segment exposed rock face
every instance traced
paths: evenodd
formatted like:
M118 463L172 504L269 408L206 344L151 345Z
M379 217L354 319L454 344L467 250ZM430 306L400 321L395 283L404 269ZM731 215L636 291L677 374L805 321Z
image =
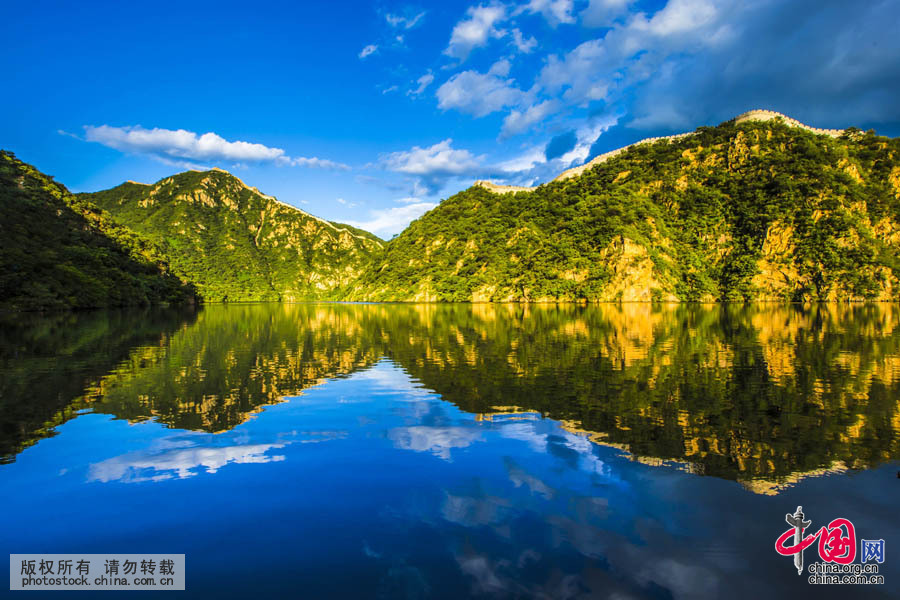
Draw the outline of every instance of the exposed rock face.
M380 252L383 244L377 237L351 227L326 221L261 193L225 171L217 169L206 172L188 172L166 178L153 185L126 183L107 191L83 195L107 210L120 222L151 237L163 245L177 273L195 285L206 301L223 301L333 299L367 267L373 254Z
M769 226L762 249L762 255L757 262L759 271L753 278L753 285L759 289L759 300L778 300L790 297L805 284L810 284L798 272L793 263L792 257L795 250L792 236L793 227L777 222Z
M604 301L643 302L658 301L677 301L676 297L668 291L672 286L660 281L660 273L656 270L646 247L623 237L610 242L601 254L612 274L611 278L604 287L602 295L597 300Z

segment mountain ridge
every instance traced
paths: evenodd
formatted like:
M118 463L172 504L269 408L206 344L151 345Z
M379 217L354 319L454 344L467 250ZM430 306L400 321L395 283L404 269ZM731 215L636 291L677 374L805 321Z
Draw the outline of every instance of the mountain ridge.
M218 167L212 167L208 169L190 169L181 173L165 177L152 184L145 183L128 180L114 187L96 192L87 192L83 194L97 194L114 190L126 184L150 187L156 186L170 178L183 173L196 173L205 174L215 172L224 174L239 182L243 187L268 200L276 202L281 205L299 212L308 217L319 221L338 230L344 230L355 237L376 241L383 245L384 240L372 233L340 222L330 221L312 214L300 208L283 201L274 196L263 193L258 188L248 185L241 179L229 171ZM364 235L355 232L360 230Z
M662 141L671 141L695 135L697 131L692 131L664 136L645 138L624 146L601 154L580 165L568 168L555 177L551 182L562 180L577 176L585 171L622 153L635 146ZM812 127L782 113L766 109L753 109L740 114L722 124L731 122L738 124L748 121L758 121L762 122L779 119L787 125L808 131L815 134L836 137L842 136L847 129L825 129ZM520 186L496 184L489 180L476 180L473 184L484 188L496 193L514 193L522 191L532 191L539 186Z

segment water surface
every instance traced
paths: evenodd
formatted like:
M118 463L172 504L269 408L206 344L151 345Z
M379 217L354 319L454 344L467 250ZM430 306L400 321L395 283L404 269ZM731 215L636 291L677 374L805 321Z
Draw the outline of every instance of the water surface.
M186 553L188 597L431 598L492 597L591 598L778 598L809 594L846 598L847 590L811 586L773 548L785 527L784 515L801 504L816 528L839 516L853 520L859 536L900 542L897 508L900 490L900 311L895 305L719 306L625 304L593 306L264 304L56 315L18 315L0 324L0 529L5 553ZM852 588L851 597L890 597L900 574L888 548L884 588Z

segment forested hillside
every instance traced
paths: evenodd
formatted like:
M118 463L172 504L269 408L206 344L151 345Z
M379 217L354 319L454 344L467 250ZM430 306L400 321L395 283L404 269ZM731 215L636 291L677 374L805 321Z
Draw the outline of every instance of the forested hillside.
M111 213L123 224L150 237L163 248L177 274L195 285L205 301L237 301L337 299L345 293L344 288L359 276L369 264L372 254L381 251L382 243L376 236L352 227L322 220L261 193L227 172L216 169L209 171L191 171L168 177L152 185L129 182L105 191L82 195Z
M900 290L900 141L850 129L842 135L816 134L777 118L764 122L752 120L699 129L692 135L633 146L578 175L545 184L531 191L498 193L477 185L451 197L413 223L387 246L379 261L363 277L349 297L356 300L443 301L650 301L898 299Z
M158 247L148 239L118 224L107 214L89 201L71 194L65 187L8 152L0 150L0 310L30 310L80 308L185 302L194 299L194 289L171 273L168 263Z

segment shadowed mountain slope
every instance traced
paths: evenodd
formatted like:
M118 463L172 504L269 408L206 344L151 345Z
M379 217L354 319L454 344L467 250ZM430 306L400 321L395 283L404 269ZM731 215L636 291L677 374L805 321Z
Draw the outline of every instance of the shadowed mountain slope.
M193 299L194 291L171 272L168 262L158 246L149 239L122 226L87 199L73 195L65 187L8 152L0 150L0 310L33 310L180 303Z

